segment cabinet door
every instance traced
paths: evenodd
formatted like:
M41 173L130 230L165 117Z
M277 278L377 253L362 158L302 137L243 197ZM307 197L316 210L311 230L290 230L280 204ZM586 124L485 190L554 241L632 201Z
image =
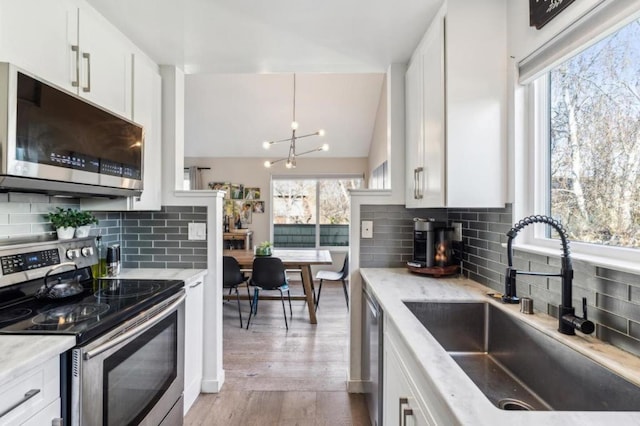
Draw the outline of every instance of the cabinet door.
M200 393L203 370L203 289L204 277L200 276L185 283L186 292L185 319L185 361L184 376L185 380L184 391L184 413L185 415Z
M424 168L423 172L424 196L422 206L427 207L446 207L446 180L445 113L444 49L444 25L442 20L435 19L427 34L422 52L423 66L423 113L422 117L425 149L424 154Z
M161 210L161 86L161 77L155 66L144 57L136 55L133 62L134 75L133 80L133 111L132 118L134 122L143 125L145 137L143 151L144 159L143 182L143 191L140 197L118 198L114 199L98 198L86 198L80 200L81 209L97 211L128 211Z
M132 57L133 50L127 39L112 26L105 18L89 7L80 7L79 12L80 75L80 86L79 95L111 111L131 119L131 79Z
M419 207L421 204L421 196L420 191L422 187L420 169L423 165L424 151L422 121L422 58L417 54L407 69L405 77L405 91L406 149L406 185L405 203L407 207Z
M60 419L60 424L62 424L61 415L61 401L59 397L56 400L40 411L35 414L23 423L19 424L22 426L31 426L54 425L53 421L56 419Z
M385 425L414 426L428 426L433 424L425 414L417 400L414 393L409 379L409 375L406 371L402 362L390 340L385 337L384 348L384 378L383 413Z
M76 80L76 56L71 47L78 44L77 23L77 10L76 3L71 0L22 0L18 1L2 0L0 4L0 60L15 64L40 78L69 91L76 92L76 88L72 86L72 82Z
M161 206L161 84L161 78L156 68L149 63L146 58L136 55L134 59L134 72L133 121L144 126L144 150L143 191L140 197L133 197L131 210L160 210Z

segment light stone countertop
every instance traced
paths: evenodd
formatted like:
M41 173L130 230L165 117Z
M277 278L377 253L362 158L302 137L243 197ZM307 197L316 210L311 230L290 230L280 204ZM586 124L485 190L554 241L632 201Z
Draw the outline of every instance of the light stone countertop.
M544 424L545 426L574 424L589 425L615 424L619 426L626 425L640 425L640 412L614 412L506 411L498 409L481 392L403 303L403 301L435 301L439 302L470 301L488 302L532 325L555 339L584 354L640 386L640 358L593 338L579 333L575 336L567 336L557 332L558 319L537 312L533 315L520 314L518 305L506 305L485 295L496 291L464 278L433 278L411 274L406 269L364 268L360 271L364 281L363 285L372 291L384 312L385 319L394 323L418 364L432 380L441 398L457 417L457 422L464 425L508 425L531 426Z
M206 275L209 271L205 269L180 269L176 268L172 269L148 268L142 268L138 269L122 269L121 273L116 277L111 277L114 279L146 279L169 280L179 280L188 281L197 277Z
M53 357L57 356L71 348L75 345L76 340L75 336L44 336L22 335L0 335L0 385L9 381Z

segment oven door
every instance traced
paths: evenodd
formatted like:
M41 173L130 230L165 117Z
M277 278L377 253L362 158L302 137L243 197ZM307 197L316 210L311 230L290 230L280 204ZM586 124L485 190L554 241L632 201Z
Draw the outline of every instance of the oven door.
M184 385L184 291L128 321L105 336L83 347L73 349L72 361L71 402L71 425L159 425L166 419L176 419L173 412L179 410L180 416L170 424L182 424L182 396Z

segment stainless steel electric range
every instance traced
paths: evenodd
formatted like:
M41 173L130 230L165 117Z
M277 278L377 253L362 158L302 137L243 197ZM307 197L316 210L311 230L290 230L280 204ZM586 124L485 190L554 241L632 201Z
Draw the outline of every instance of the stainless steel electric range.
M77 346L61 357L63 375L61 392L64 424L77 425L182 425L182 411L184 340L184 281L175 280L93 279L91 268L98 260L93 237L66 241L50 240L13 241L0 245L0 340L2 334L20 334L33 335L54 334L75 335Z

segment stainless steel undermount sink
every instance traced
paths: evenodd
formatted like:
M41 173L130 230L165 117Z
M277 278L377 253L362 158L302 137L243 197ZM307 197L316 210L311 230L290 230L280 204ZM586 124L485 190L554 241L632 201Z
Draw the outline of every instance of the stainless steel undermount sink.
M493 404L505 410L609 411L640 411L640 388L585 356L515 317L504 312L489 303L479 302L463 303L403 302Z

